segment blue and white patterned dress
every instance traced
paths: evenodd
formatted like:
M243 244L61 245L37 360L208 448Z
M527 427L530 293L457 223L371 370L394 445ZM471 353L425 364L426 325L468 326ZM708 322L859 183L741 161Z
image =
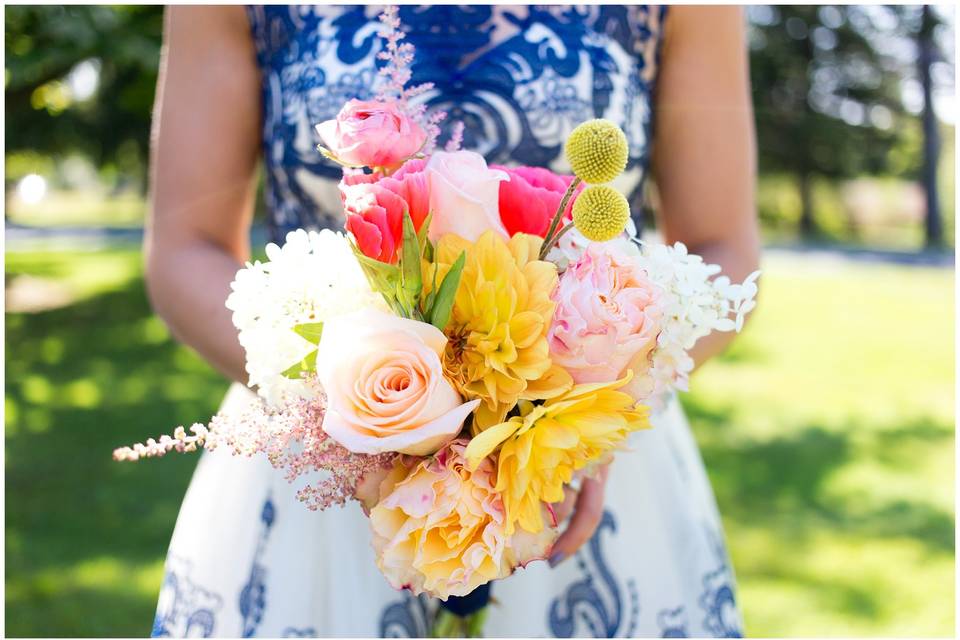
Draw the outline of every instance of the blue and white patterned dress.
M263 460L239 459L220 451L203 455L182 506L170 547L153 633L157 636L425 636L436 603L391 589L376 568L366 519L356 505L314 514L295 501L295 489ZM418 51L413 82L431 81L437 86L423 98L466 124L465 147L483 152L491 162L538 165L565 171L561 144L572 126L591 117L611 118L622 126L630 143L630 164L619 185L637 203L649 154L657 57L666 9L661 7L404 6L399 15ZM611 469L603 520L594 538L575 556L553 569L541 561L494 585L495 601L485 629L488 636L567 637L740 636L741 626L720 520L700 455L678 403L652 418L654 429L632 435L630 452L621 453ZM275 240L296 227L340 226L336 183L339 171L316 153L313 125L334 116L346 99L370 97L375 77L379 7L257 6L248 10L262 75L263 137L269 221ZM223 404L226 411L249 400L251 392L236 384Z

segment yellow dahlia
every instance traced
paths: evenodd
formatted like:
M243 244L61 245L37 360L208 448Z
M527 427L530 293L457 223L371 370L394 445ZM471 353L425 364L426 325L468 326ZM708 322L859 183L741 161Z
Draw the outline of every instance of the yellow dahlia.
M629 374L619 381L576 385L564 394L538 405L527 402L520 403L521 414L486 430L472 439L466 450L466 457L471 467L476 467L500 446L496 490L502 493L507 516L507 534L512 534L515 524L532 534L544 529L540 503L560 502L564 498L563 485L570 482L575 472L621 446L631 432L649 427L647 407L638 404L626 393L618 390L632 378Z
M445 373L467 400L482 399L474 417L475 431L501 422L520 399L547 399L567 391L574 384L569 374L550 360L547 336L555 306L550 296L558 281L556 265L537 259L542 239L526 234L516 234L508 242L492 231L487 231L474 244L454 234L443 235L436 247L436 281L440 282L461 253L466 251L466 259L449 322L444 330L448 338L444 359ZM429 272L426 281L434 280Z

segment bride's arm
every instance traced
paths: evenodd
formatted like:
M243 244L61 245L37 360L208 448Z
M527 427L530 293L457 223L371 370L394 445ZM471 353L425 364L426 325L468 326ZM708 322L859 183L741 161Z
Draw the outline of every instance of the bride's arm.
M150 213L145 237L146 277L151 303L178 339L192 347L221 372L235 380L246 381L243 352L224 302L236 271L249 254L249 228L255 194L255 172L260 139L259 73L244 10L239 7L198 7L174 6L167 8L163 51L157 90L152 137Z
M740 281L758 267L759 239L755 210L756 152L744 16L740 7L672 6L668 13L654 111L653 169L661 206L660 226L668 243L680 241L708 262L719 264L732 281ZM693 355L698 364L723 350L736 334L715 332L697 343Z

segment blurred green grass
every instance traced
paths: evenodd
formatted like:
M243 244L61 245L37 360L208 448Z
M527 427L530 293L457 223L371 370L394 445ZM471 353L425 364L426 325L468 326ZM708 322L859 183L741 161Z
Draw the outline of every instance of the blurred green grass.
M747 633L755 636L952 635L954 627L954 558L953 271L942 269L865 264L777 255L766 260L759 311L732 350L700 371L685 402L718 496L737 573ZM210 416L228 385L190 351L173 343L162 323L150 313L144 292L138 252L117 250L93 253L11 253L5 258L8 290L26 275L61 283L73 296L56 309L6 314L6 625L10 636L143 636L149 634L167 543L196 458L181 455L132 466L110 460L111 448Z

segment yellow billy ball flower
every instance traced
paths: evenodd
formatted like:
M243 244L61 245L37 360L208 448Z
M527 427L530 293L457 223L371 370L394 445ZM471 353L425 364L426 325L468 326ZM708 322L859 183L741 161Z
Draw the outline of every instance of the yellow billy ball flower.
M473 437L465 451L469 467L476 468L499 447L496 490L502 494L507 517L507 532L512 535L515 525L533 534L543 530L541 503L557 503L564 499L563 486L571 481L574 472L602 459L612 451L623 446L629 433L649 427L647 407L636 403L632 397L619 389L629 382L632 375L629 371L623 379L607 383L591 383L576 385L566 393L537 405L527 402L520 402L520 414Z
M567 159L575 175L585 182L591 184L605 183L611 181L624 171L628 157L628 144L624 132L613 122L603 119L594 119L582 123L573 130L567 139L565 147Z
M605 185L592 185L583 190L574 202L572 211L574 225L588 240L603 242L613 239L623 232L629 219L630 214L629 205L625 197L617 190Z

